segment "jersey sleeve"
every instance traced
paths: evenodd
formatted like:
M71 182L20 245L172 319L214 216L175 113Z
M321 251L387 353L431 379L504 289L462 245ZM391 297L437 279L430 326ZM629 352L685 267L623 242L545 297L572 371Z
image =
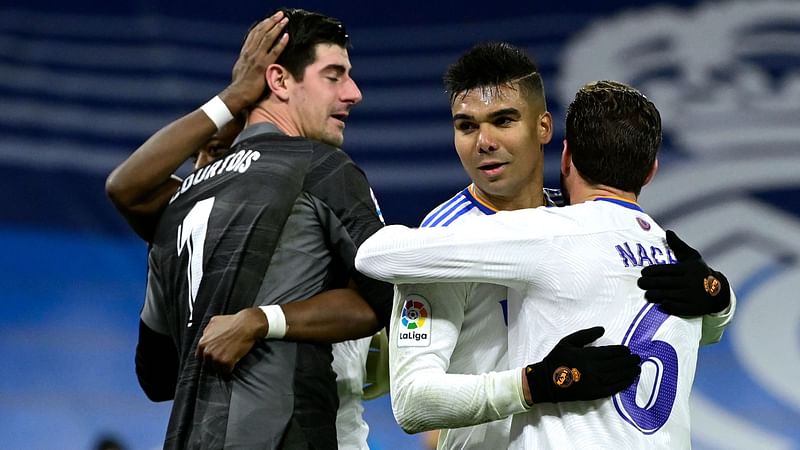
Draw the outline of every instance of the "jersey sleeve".
M162 285L154 268L155 262L151 257L148 266L148 278L144 304L140 317L139 332L135 355L135 370L140 386L151 401L164 401L173 399L177 382L179 362L180 358L174 342L169 335L166 313L163 307L165 298Z
M339 150L322 148L316 152L323 154L313 163L306 181L306 191L327 205L321 213L327 216L321 219L326 225L330 243L342 268L356 284L359 291L375 312L382 327L388 325L392 301L392 285L371 278L356 270L354 261L357 249L367 238L384 226L365 175L346 154Z
M468 287L464 282L420 285L400 285L396 287L393 306L390 340L390 371L392 407L396 420L406 432L413 433L444 428L455 428L474 425L504 418L528 410L523 394L520 369L476 375L453 374L447 373L450 358L454 350L463 322ZM414 315L407 311L415 307ZM420 324L420 317L428 319Z
M150 256L148 266L148 274L144 304L140 316L141 320L150 330L163 335L170 335L167 320L167 314L164 305L165 296L163 288L164 287L154 268L155 260Z
M461 222L458 227L423 228L413 229L400 225L387 226L373 235L360 247L356 260L357 269L372 277L397 284L410 283L428 283L442 281L461 281L493 283L521 289L538 279L537 267L545 261L550 251L552 221L542 220L539 227L539 218L546 219L547 212L528 210L535 218L516 215L517 211L511 212L500 212L494 215L470 218ZM523 224L537 220L536 233Z
M724 332L734 315L736 307L736 296L731 286L731 295L729 307L720 312L703 316L702 321L702 331L700 343L702 345L714 344L720 341Z

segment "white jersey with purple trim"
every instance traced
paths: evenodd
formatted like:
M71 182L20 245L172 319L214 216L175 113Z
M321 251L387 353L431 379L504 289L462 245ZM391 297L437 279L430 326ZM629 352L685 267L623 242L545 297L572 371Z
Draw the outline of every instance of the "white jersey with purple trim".
M526 413L513 416L509 448L606 448L610 449L691 448L689 402L701 332L701 320L668 316L644 300L642 291L636 285L642 266L675 262L665 244L663 230L635 204L618 199L605 198L563 208L542 208L505 212L462 220L457 227L414 229L394 225L378 231L360 247L356 260L357 269L374 278L397 283L471 282L496 283L508 286L509 366L518 367L543 359L562 337L572 332L597 325L605 326L605 334L593 345L626 344L643 359L642 374L634 385L609 399L537 405Z
M483 283L402 284L396 287L391 329L393 333L390 340L390 363L393 411L403 428L412 432L441 428L438 449L472 449L507 448L510 425L510 414L527 410L525 403L512 398L517 392L508 387L507 395L512 397L504 401L490 399L486 388L487 378L455 377L451 374L475 375L508 370L507 349L506 303L508 290L505 286ZM496 210L481 202L472 192L470 186L431 211L421 223L422 227L455 227L469 217L494 214ZM496 403L502 403L509 408L498 407ZM511 379L514 373L508 373L505 378Z

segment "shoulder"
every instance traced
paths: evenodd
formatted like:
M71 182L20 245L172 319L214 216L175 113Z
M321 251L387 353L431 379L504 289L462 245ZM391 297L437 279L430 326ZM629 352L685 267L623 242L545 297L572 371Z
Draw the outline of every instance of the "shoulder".
M469 191L469 188L465 188L452 197L431 210L425 217L421 223L420 227L426 228L431 227L445 227L450 225L455 222L471 216L480 216L493 214L493 211L475 199Z
M315 160L328 160L340 163L353 163L349 155L341 149L318 141L308 141L312 147Z
M586 223L583 219L585 215L581 208L576 206L561 207L543 207L523 209L511 211L500 211L490 216L465 219L464 223L471 226L483 228L489 222L515 235L524 236L537 236L541 237L574 234Z
M310 178L319 182L319 178L334 178L365 179L366 175L361 168L357 166L350 156L342 150L336 147L316 141L308 141L313 149L310 168Z

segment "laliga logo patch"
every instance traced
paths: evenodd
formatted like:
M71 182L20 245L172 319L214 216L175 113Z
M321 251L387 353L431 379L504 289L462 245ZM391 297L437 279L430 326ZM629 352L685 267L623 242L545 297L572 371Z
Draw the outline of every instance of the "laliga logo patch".
M424 347L430 345L431 331L430 313L431 309L429 303L424 297L414 294L406 297L403 302L403 308L401 312L400 327L398 327L398 347Z

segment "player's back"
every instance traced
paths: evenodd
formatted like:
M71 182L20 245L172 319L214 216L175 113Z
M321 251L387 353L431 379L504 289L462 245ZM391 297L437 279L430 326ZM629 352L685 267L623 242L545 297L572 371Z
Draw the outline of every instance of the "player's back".
M700 335L700 319L685 319L669 316L645 301L636 281L643 265L675 262L663 239L664 231L634 204L620 201L595 201L564 208L522 211L508 221L513 228L503 231L517 234L520 260L528 257L542 262L523 264L513 276L517 281L514 289L509 289L509 357L511 366L520 366L543 359L562 337L577 330L599 325L605 326L605 334L592 345L625 344L642 358L642 374L634 385L611 399L538 405L525 414L514 416L510 448L593 448L623 449L658 448L669 449L690 447L688 399L693 381ZM526 233L531 234L530 244L524 243Z
M201 331L212 316L232 313L254 305L279 243L283 239L286 220L302 203L303 184L317 147L306 140L273 135L268 142L246 142L236 146L230 155L195 172L186 178L162 216L151 251L150 262L157 273L170 333L176 341L181 355L181 363L175 401L167 434L166 448L219 448L230 445L277 445L298 402L286 396L299 383L295 368L304 364L310 373L318 372L316 388L320 393L331 392L316 408L327 413L332 425L336 409L334 375L330 368L330 348L322 345L315 351L298 351L295 342L259 341L248 355L242 359L230 377L223 377L193 356ZM335 447L335 433L331 432L331 446Z

